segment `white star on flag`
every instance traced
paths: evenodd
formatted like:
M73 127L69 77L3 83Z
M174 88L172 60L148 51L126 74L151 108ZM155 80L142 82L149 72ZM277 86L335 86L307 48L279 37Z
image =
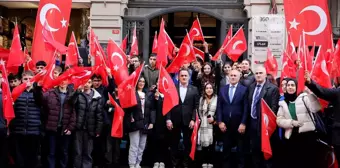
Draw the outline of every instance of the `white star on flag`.
M290 29L294 28L295 29L297 30L297 27L300 23L296 21L295 17L292 22L291 20L289 23L290 23Z
M5 61L1 60L0 61L0 65L5 65Z
M119 68L116 64L114 67L115 72L116 70L117 72Z
M66 27L67 19L66 21L63 17L63 20L59 21L62 23L62 27Z
M127 86L127 87L129 90L133 88L132 87L129 83Z

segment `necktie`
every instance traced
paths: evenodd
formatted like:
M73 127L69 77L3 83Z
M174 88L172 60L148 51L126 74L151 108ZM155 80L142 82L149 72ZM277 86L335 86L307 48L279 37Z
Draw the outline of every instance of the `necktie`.
M261 85L257 85L256 88L256 90L254 98L252 105L251 112L251 116L253 119L257 119L256 105L259 100L260 96L260 91Z
M230 102L232 102L234 94L234 88L236 87L231 85L229 89L229 98Z

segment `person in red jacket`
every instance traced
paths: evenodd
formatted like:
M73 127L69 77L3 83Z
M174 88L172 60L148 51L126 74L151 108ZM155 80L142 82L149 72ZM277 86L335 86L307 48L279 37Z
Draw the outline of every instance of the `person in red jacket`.
M52 89L46 92L43 97L44 105L44 119L46 134L46 138L48 145L47 162L49 168L56 168L54 167L66 168L68 164L68 156L69 146L71 142L71 135L74 130L76 122L75 111L73 105L73 94L74 92L67 87L69 82L65 79L59 86ZM56 155L59 154L59 156Z

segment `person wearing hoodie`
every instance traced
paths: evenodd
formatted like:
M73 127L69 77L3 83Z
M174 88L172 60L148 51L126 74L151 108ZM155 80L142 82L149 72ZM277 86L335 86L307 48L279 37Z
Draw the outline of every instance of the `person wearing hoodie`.
M76 127L74 139L74 168L92 168L93 160L91 154L93 150L93 142L95 137L99 137L102 130L103 120L103 112L102 114L103 106L103 99L101 95L96 90L92 88L92 79L89 79L86 83L83 88L79 89L78 94L74 101L74 105L76 113Z
M281 155L283 161L284 167L291 167L296 168L307 167L320 168L324 167L321 162L322 156L318 155L317 140L317 136L315 132L315 126L312 118L312 114L317 112L322 108L316 96L312 94L308 94L303 92L298 95L297 92L297 81L293 79L288 79L286 86L286 93L284 93L284 100L279 101L279 110L277 114L277 125L285 130L284 137L287 141L285 149L285 155Z

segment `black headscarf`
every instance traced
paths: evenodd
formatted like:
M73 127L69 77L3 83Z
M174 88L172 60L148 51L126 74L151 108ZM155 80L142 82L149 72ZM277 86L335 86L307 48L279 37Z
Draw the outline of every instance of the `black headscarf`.
M295 93L291 94L289 94L287 90L285 94L284 92L284 99L287 104L290 102L292 102L296 100L297 96L297 90L296 89ZM287 78L288 79L283 79L287 81L287 83L288 85L288 82L293 81L295 84L297 88L298 84L296 80L295 79Z

